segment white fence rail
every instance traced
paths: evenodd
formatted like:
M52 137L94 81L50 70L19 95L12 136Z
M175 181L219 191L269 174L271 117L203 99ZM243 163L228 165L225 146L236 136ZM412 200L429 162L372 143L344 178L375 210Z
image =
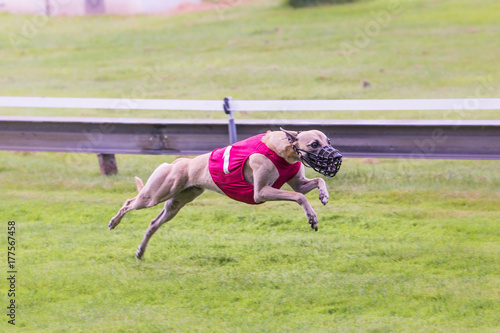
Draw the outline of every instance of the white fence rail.
M387 99L375 100L371 99L361 100L238 100L232 100L230 108L234 111L379 111L438 110L500 110L500 98L472 98L470 99ZM169 110L222 111L222 101L212 100L124 99L98 98L68 98L46 97L0 97L0 107L31 108L56 108L79 109L100 109Z
M228 144L228 124L225 120L105 118L39 117L0 116L0 150L70 152L98 154L102 172L106 174L117 173L115 154L200 154ZM281 119L237 120L229 123L238 127L238 133L234 133L232 142L269 130L279 130L280 126L293 130L319 129L332 138L336 146L346 157L440 158L485 159L500 159L500 120L347 120L324 119L320 120L285 120ZM441 99L419 100L330 100L246 101L230 101L230 111L282 111L417 110L500 110L500 99ZM205 100L148 100L28 97L0 97L0 107L31 108L175 110L224 111L223 101Z

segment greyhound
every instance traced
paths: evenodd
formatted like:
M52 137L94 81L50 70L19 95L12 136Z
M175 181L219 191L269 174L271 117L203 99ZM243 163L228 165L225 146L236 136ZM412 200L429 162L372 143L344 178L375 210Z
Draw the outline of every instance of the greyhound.
M115 228L128 211L152 207L165 201L164 209L151 222L136 252L136 257L141 260L150 239L160 226L174 218L180 209L207 190L211 190L249 204L259 204L269 201L295 201L303 208L309 224L315 231L319 230L317 215L304 195L314 189L319 189L319 199L324 206L328 203L329 195L325 182L322 178L306 179L304 165L328 177L333 177L340 169L342 158L340 152L331 146L330 139L322 132L315 130L301 132L289 131L280 128L280 131L272 131L246 139L224 148L217 149L210 153L200 155L192 159L180 158L169 164L164 162L152 173L145 185L140 178L135 177L137 188L139 192L135 198L127 200L118 212L110 221L108 226L110 230ZM286 181L295 192L280 189Z

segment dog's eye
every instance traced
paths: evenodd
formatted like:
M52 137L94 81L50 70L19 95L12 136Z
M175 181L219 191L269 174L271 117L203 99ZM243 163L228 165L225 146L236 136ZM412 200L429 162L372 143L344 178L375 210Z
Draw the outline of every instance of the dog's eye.
M319 147L319 143L316 141L312 143L311 146L313 148L318 148Z

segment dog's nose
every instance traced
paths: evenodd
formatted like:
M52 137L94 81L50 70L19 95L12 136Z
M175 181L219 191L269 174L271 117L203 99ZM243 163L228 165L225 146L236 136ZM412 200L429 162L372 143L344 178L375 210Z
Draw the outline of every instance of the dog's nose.
M342 154L336 149L335 148L334 155L334 159L341 158L342 158Z

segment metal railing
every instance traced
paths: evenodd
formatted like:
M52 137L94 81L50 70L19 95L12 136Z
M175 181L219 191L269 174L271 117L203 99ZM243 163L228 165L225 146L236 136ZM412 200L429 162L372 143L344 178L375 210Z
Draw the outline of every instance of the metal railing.
M11 116L0 116L0 150L98 153L102 172L107 175L117 172L114 154L180 154L185 155L205 153L228 144L228 122L224 120L195 120L120 118L34 117ZM233 134L233 141L282 127L293 130L319 129L331 137L334 145L347 157L434 158L491 159L500 159L500 120L275 120L245 120L235 119L238 132ZM456 99L440 100L372 100L344 101L336 100L314 101L230 101L230 111L261 111L286 110L290 111L347 110L468 110L500 110L500 99ZM94 99L15 97L0 97L0 107L19 107L117 109L223 111L223 101Z

